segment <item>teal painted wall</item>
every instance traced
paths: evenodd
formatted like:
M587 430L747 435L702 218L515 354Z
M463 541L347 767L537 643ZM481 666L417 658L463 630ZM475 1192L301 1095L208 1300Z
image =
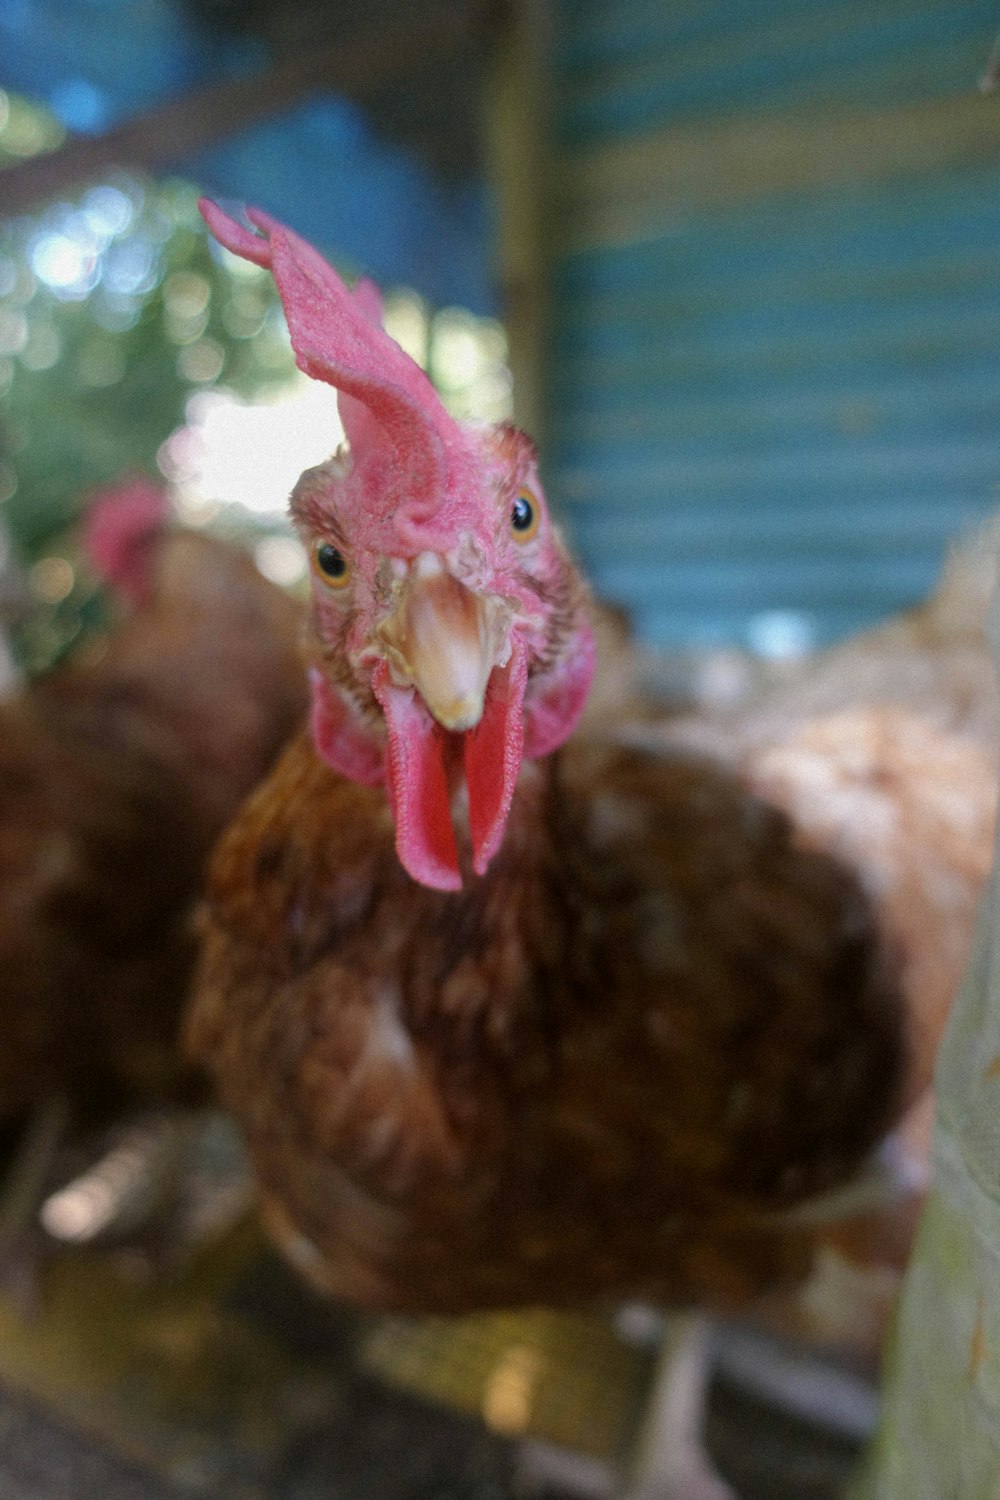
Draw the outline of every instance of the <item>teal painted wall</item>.
M921 4L916 0L676 0L563 0L554 13L555 192L550 205L553 313L548 365L548 486L600 591L628 605L642 634L662 643L828 641L919 600L933 581L947 539L1000 503L1000 97L976 90L1000 20L997 0Z

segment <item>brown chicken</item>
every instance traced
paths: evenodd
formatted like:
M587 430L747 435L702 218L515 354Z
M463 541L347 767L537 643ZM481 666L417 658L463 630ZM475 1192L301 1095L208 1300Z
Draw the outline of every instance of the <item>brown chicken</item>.
M260 238L207 207L205 216L228 248L274 270L301 367L338 387L349 448L300 479L291 512L312 559L311 721L225 834L212 864L203 951L188 1024L189 1042L246 1132L268 1222L288 1257L321 1289L366 1306L449 1312L503 1305L642 1296L664 1304L729 1308L808 1274L818 1243L814 1202L853 1178L923 1088L990 854L995 760L944 713L883 704L883 682L842 673L860 692L794 724L745 714L739 723L688 722L629 734L613 690L577 732L594 654L585 591L545 511L531 442L512 428L465 428L448 418L425 378L379 330L371 288L349 292L309 246L259 214Z
M305 709L298 645L301 608L260 575L249 557L235 546L164 526L164 497L141 480L99 499L89 513L89 552L132 607L99 645L0 706L0 987L4 1044L0 1054L0 1116L9 1117L48 1091L62 1090L83 1105L167 1098L191 1076L177 1043L178 1018L194 954L191 916L208 851L228 817L270 764Z

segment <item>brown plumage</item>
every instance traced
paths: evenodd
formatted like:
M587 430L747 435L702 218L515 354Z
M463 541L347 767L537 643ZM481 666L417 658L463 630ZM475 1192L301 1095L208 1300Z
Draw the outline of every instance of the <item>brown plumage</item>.
M903 1089L906 1021L896 971L854 873L798 845L786 818L705 763L584 742L522 772L502 849L485 879L454 896L415 885L398 865L384 794L348 783L320 763L305 738L293 746L221 844L213 865L211 913L190 1037L246 1131L271 1219L291 1256L325 1288L355 1301L435 1310L628 1294L732 1304L805 1263L802 1237L778 1231L774 1212L846 1179L891 1122Z
M274 271L301 367L338 387L349 447L299 480L291 511L312 562L311 722L224 835L214 859L187 1038L248 1138L268 1220L289 1257L322 1288L367 1305L439 1311L614 1295L728 1307L808 1272L823 1212L851 1212L837 1197L924 1088L990 856L995 758L977 742L973 719L996 724L996 703L980 629L938 610L834 653L787 689L730 715L631 726L633 686L612 630L612 666L584 718L595 641L583 587L546 512L532 443L511 427L464 427L446 414L427 379L378 328L374 288L348 290L310 247L260 213L261 237L206 208L214 232L233 251Z
M911 1096L929 1083L939 1039L965 965L982 888L992 861L1000 740L1000 694L984 628L996 578L1000 522L994 521L952 552L935 593L925 604L806 662L780 682L730 712L695 715L631 735L638 744L693 748L736 772L750 787L789 815L802 839L855 868L878 914L883 934L899 961L909 1016Z
M49 1089L67 1090L85 1105L167 1097L190 1082L177 1040L178 1017L193 958L192 912L208 851L225 821L268 767L305 708L298 654L300 607L259 575L250 558L234 546L182 531L167 534L158 526L131 540L143 556L141 604L76 661L0 705L0 995L4 1044L0 1052L0 1117L9 1116Z

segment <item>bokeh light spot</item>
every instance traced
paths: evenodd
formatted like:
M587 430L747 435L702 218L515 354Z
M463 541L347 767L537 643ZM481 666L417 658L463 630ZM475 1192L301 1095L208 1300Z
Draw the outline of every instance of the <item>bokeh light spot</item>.
M270 580L282 586L289 587L299 583L306 577L308 569L305 551L295 536L270 536L261 540L254 549L255 561L261 573Z
M179 372L183 378L194 383L210 383L216 380L222 372L225 360L225 354L220 344L212 338L202 338L180 351L177 363Z
M29 576L29 586L36 597L45 603L54 605L66 599L73 590L75 579L74 569L66 559L58 556L49 556L41 559L32 566Z
M79 240L61 232L43 232L34 241L30 258L35 275L58 296L78 298L85 296L96 284L98 273L98 259L93 250L81 244Z

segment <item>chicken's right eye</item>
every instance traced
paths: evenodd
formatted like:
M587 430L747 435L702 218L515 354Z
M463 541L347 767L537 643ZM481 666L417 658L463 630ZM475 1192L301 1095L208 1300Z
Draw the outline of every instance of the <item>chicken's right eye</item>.
M334 589L342 589L349 583L351 571L350 565L342 552L330 542L320 542L313 547L313 558L315 566L325 584Z
M517 542L525 542L531 540L537 532L539 524L539 516L538 503L532 491L523 485L513 501L510 520L511 532Z

